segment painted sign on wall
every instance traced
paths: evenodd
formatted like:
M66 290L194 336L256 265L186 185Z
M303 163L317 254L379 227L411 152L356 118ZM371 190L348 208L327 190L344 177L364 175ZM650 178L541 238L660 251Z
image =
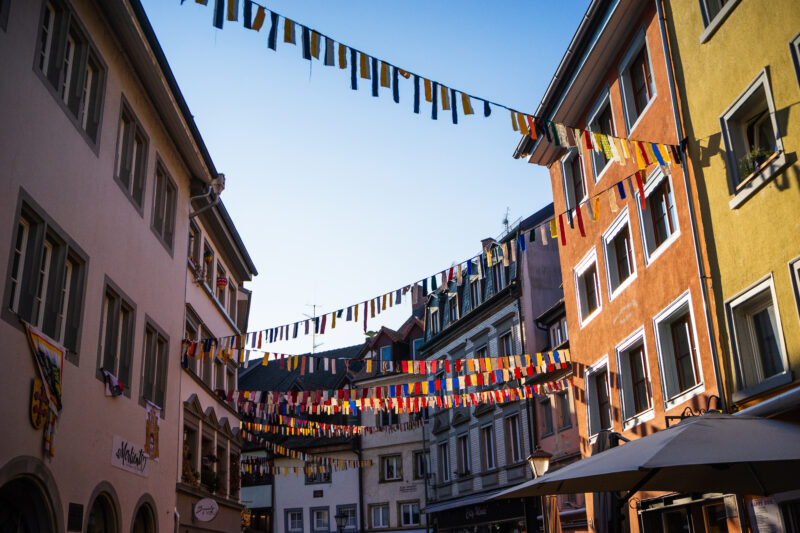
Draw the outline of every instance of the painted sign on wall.
M148 477L148 458L146 457L144 448L129 442L120 437L115 435L113 438L111 462L112 466L137 474L144 477Z

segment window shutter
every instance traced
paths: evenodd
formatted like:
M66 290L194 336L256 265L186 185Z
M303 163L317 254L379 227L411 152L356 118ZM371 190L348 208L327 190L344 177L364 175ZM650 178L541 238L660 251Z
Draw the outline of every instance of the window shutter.
M66 312L64 328L65 327L64 343L65 347L74 352L77 352L77 348L79 332L80 313L83 308L82 302L84 278L84 265L77 261L73 261L73 267L70 291L70 298Z
M155 362L156 364L156 339L153 330L147 328L145 333L144 344L144 357L143 366L142 389L142 396L146 399L156 403L153 395L154 389L154 384L156 377Z
M162 413L165 406L165 400L167 376L168 364L167 365L168 344L165 340L159 337L158 350L158 363L156 367L156 380L155 403L162 408Z
M119 359L119 372L117 377L123 382L126 391L129 393L131 385L132 331L133 313L131 309L126 309L124 314L120 313L119 318L122 322Z
M117 334L119 326L120 313L119 306L119 300L106 292L106 299L104 303L105 322L104 343L104 350L102 367L113 374L115 374L119 379L120 375L116 364L117 352L116 354L117 340ZM129 383L123 381L123 385L127 388ZM105 308L107 303L107 309Z
M18 312L19 316L28 322L32 322L34 297L38 281L37 269L39 268L43 251L44 229L44 225L31 222L27 247L28 252L26 255L25 263L23 270Z
M58 328L64 326L58 324L57 317L60 304L61 294L61 290L65 281L65 246L59 246L55 243L53 243L49 276L47 283L47 294L42 296L45 298L44 305L42 328L44 333L54 338L58 336Z

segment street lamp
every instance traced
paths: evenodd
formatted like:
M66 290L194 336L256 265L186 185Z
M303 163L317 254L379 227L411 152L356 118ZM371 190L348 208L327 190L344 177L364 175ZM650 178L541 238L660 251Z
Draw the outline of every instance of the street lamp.
M337 527L339 533L341 533L344 529L347 524L348 516L340 512L334 516Z
M534 451L527 459L527 460L535 478L541 477L548 471L552 454L549 453L541 449L540 445L537 445Z

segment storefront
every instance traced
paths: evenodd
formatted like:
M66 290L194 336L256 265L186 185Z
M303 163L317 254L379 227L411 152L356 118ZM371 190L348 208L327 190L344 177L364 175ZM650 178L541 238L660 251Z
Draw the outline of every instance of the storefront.
M498 491L497 491L437 503L429 506L422 511L428 515L428 523L432 525L434 533L532 533L537 530L535 523L536 517L539 513L538 498L518 498L500 501L490 500Z

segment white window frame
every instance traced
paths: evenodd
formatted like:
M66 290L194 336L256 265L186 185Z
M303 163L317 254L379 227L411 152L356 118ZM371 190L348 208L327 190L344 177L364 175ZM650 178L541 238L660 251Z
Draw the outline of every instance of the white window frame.
M513 328L508 330L497 337L497 343L498 355L502 357L507 356L515 355L515 346L513 334ZM505 346L506 339L508 342L508 347Z
M655 240L653 240L654 247L651 251L648 245L648 235L655 234L655 228L651 228L651 232L648 234L648 224L652 225L652 217L648 210L643 211L641 205L641 199L638 190L635 194L635 200L639 222L642 248L645 261L645 267L647 268L671 246L679 237L681 233L681 228L678 213L678 204L677 195L672 178L672 174L665 174L658 165L656 166L644 185L643 189L646 201L663 180L668 180L672 194L675 207L675 221L674 219L675 230L659 245L655 247Z
M506 464L509 465L521 462L523 460L522 453L522 446L523 446L521 430L521 418L518 412L504 418L504 429L508 434L504 436L509 443L510 457L506 457ZM511 419L515 419L513 425Z
M480 280L478 276L474 276L473 275L474 279L470 280L469 286L470 294L470 306L471 310L475 308L480 305L481 291Z
M481 452L483 455L486 469L488 472L497 468L496 443L495 431L493 423L489 423L481 426L479 431L481 446ZM491 439L487 438L487 434L491 436Z
M592 132L591 125L597 118L603 108L608 104L611 115L613 130L611 133L612 136L616 136L617 129L616 124L616 119L613 107L611 103L609 87L606 87L593 106L590 112L587 116L586 122L588 131ZM592 171L594 184L599 183L606 172L611 166L613 162L613 158L609 159L603 168L598 172L596 165L595 158L596 154L594 150L589 150L590 154L590 160ZM591 142L594 144L594 137Z
M694 354L698 374L697 379L697 384L693 387L670 397L668 389L668 372L665 366L665 355L670 357L669 365L673 365L674 353L665 354L664 340L661 330L661 325L668 322L678 314L682 314L683 308L687 308L692 325L692 334L695 345L696 353L700 350L691 292L687 290L654 317L652 321L655 338L661 381L663 404L665 411L670 409L704 392L705 388L702 363L698 353ZM671 333L668 333L670 347L672 343ZM671 367L672 372L677 373L677 368Z
M562 179L562 185L564 189L564 193L565 203L567 210L572 210L587 198L587 189L586 174L584 165L584 161L578 148L570 148L560 160ZM582 171L580 178L582 181L583 195L580 199L574 198L574 184L575 176L573 176L571 169L572 159L579 158Z
M323 531L328 532L330 525L329 508L315 508L311 510L311 523L312 531ZM324 525L318 525L318 518L322 518L317 513L324 513L324 518L325 522Z
M800 255L798 257L789 262L790 275L792 282L795 298L798 314L798 318L800 318Z
M456 436L456 440L457 458L461 456L462 470L458 473L463 474L467 474L471 473L471 458L470 453L471 449L470 444L469 431ZM464 446L461 446L463 442Z
M379 357L380 361L391 361L392 359L392 345L386 345L388 346L383 346L379 348ZM389 356L387 360L384 356L384 352L387 348L388 350L388 354Z
M596 247L592 248L573 269L575 291L580 328L582 329L598 315L602 311L603 301ZM597 308L584 317L582 309L583 304L581 294L581 278L592 265L595 265L595 269L597 277Z
M732 197L729 202L729 209L736 209L752 196L777 175L785 167L787 162L780 130L777 123L775 106L768 74L766 66L758 74L720 117L721 130L725 148L725 153L728 170L727 174L730 193ZM748 180L746 176L739 176L737 157L733 142L733 129L730 124L734 116L743 105L763 87L767 103L769 119L775 136L776 150L780 153L774 160L757 175Z
M40 29L40 35L37 44L37 67L46 77L50 69L50 61L53 50L53 35L55 28L57 14L55 8L50 1L45 2ZM41 33L46 33L44 43L41 42ZM45 25L45 19L49 12L49 23Z
M789 43L790 51L796 74L798 80L798 84L800 87L800 31L792 39Z
M557 398L557 413L556 415L558 420L557 431L561 431L569 429L573 426L572 417L572 404L569 391L570 389L560 391L554 394L554 397ZM561 424L565 413L568 420L568 423L562 426ZM563 403L561 402L563 397Z
M620 91L622 99L624 120L627 132L630 134L635 130L641 120L646 114L657 97L657 87L655 81L652 58L647 37L644 28L641 28L621 60L619 68L619 75ZM631 122L632 112L635 112L635 104L633 92L633 86L629 69L634 58L638 55L642 48L646 49L647 53L647 60L652 80L651 87L651 96L648 102L637 117Z
M636 279L637 275L636 260L633 243L633 236L630 222L630 218L627 205L626 205L604 233L602 237L604 258L606 269L606 278L608 289L608 298L611 302L617 296ZM613 282L614 274L611 268L617 268L617 258L615 253L611 253L610 246L612 242L627 225L628 229L628 234L630 245L631 264L632 266L630 276L621 282L618 281L619 273L615 273L618 282L616 288Z
M287 530L290 532L303 532L303 522L302 517L303 513L302 510L290 510L286 512ZM292 515L295 515L299 516L299 527L293 527Z
M430 313L431 335L436 335L441 331L441 327L439 323L439 319L438 316L439 312L438 308L431 308Z
M381 457L381 461L383 462L383 477L382 481L402 481L403 478L402 473L402 455L389 455ZM389 478L388 471L388 467L391 463L392 466L393 476Z
M388 528L390 522L389 511L389 507L388 503L384 503L380 504L377 504L370 506L370 517L371 527L375 529L381 529ZM380 510L379 514L381 519L380 523L376 523L375 518L375 511Z
M586 369L584 380L586 394L587 398L586 402L587 432L589 436L589 443L593 444L602 428L593 427L600 424L599 413L599 405L592 406L592 402L593 394L592 379L594 375L604 370L606 371L606 386L609 393L609 405L610 411L609 416L611 423L611 429L613 429L613 407L611 403L612 394L610 384L609 356L606 354L592 365Z
M413 502L406 502L400 503L400 526L403 527L415 526L419 526L421 522L420 518L421 516L419 508L419 504L418 500ZM409 513L410 517L412 517L412 521L406 522L405 519L405 508L410 508ZM416 514L417 516L417 520L415 523L413 520L414 513L413 512L413 507L416 506L417 510Z
M652 381L652 372L650 371L649 360L644 326L641 326L615 347L615 352L620 386L618 388L621 409L623 432L647 421L654 419L655 415ZM635 404L633 398L634 391L629 389L627 380L631 375L625 375L626 370L630 373L628 362L624 361L624 357L629 350L639 344L642 344L643 360L645 366L648 385L648 392L650 407L640 413L630 413L629 409L635 410Z
M790 370L780 314L772 274L769 274L729 300L725 304L725 311L728 330L729 344L734 365L736 381L736 388L732 393L733 401L739 401L790 382L792 378ZM775 315L777 332L776 337L783 367L783 371L773 376L761 380L757 384L745 387L742 382L741 343L745 341L736 326L736 317L738 309L748 306L752 300L759 296L768 290Z
M15 227L13 249L12 254L19 257L16 272L13 271L13 259L11 270L9 275L14 292L12 300L10 303L10 309L16 314L19 310L20 296L23 289L23 285L25 269L25 262L27 258L27 249L31 228L31 224L24 216L20 216L16 229ZM19 249L15 246L20 231L22 231L22 241Z
M729 0L726 5L722 6L719 11L715 14L713 18L709 16L708 4L708 0L700 0L700 7L703 24L705 29L701 34L699 40L701 44L706 42L711 38L727 17L739 3L739 0Z

